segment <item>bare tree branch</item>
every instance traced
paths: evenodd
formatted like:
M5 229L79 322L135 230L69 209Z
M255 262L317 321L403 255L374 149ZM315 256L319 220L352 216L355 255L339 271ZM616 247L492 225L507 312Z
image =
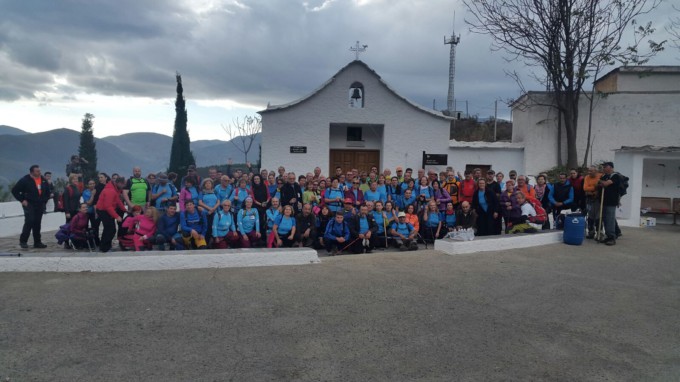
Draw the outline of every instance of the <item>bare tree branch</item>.
M222 125L222 127L228 135L231 143L240 151L244 154L246 164L248 161L248 154L252 147L256 136L261 130L262 125L260 117L254 116L247 116L241 120L237 118L233 120L231 124L227 125Z
M620 46L623 35L629 26L636 25L635 18L648 12L657 6L661 0L463 0L472 15L472 20L466 20L472 32L492 36L492 49L504 51L512 60L522 60L527 66L540 68L545 71L545 79L554 95L555 107L563 116L564 127L567 137L568 165L576 167L577 163L576 139L578 115L578 101L586 81L595 78L604 67L618 63L625 65L645 63L652 56L662 49L664 42L658 43L649 40L650 51L642 54L638 49L642 41L655 31L650 24L635 27L635 42L627 47Z

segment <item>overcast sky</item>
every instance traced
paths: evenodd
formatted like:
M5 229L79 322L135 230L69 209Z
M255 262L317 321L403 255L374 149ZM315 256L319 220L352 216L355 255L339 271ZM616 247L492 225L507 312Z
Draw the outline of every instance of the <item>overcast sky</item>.
M191 139L227 139L221 125L266 108L267 103L278 104L290 102L310 93L355 57L349 49L358 39L369 48L360 57L397 91L411 100L426 107L445 108L448 85L449 47L443 44L444 35L450 36L454 10L457 15L455 27L461 38L457 51L456 74L457 109L464 111L467 100L470 114L486 117L494 114L494 101L518 97L518 85L504 74L504 70L525 70L521 63L504 61L502 52L491 52L488 38L470 33L463 20L466 16L462 1L448 0L195 0L173 1L129 0L64 0L22 1L0 0L0 123L35 132L62 127L79 130L82 117L87 112L95 114L95 135L101 137L139 131L150 131L172 135L174 117L175 71L182 73ZM666 38L663 29L673 9L667 0L652 14L641 17L640 21L654 21L659 33L654 39ZM679 65L677 49L669 49L649 62L655 65ZM509 109L499 101L499 118L509 118ZM540 86L527 79L529 89L541 90Z

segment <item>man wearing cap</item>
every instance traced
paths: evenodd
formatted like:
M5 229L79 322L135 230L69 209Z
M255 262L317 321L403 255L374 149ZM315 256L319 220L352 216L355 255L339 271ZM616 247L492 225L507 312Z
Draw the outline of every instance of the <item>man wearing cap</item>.
M613 162L605 162L603 165L604 176L603 174L598 184L604 194L603 199L603 208L602 216L606 237L604 243L610 246L615 245L617 236L616 230L617 226L616 217L616 208L619 204L620 199L619 188L621 180L618 174L614 172L614 166Z
M396 169L396 176L398 180L399 183L402 183L404 180L404 175L403 177L404 172L403 171L403 167L399 166L397 166Z
M151 199L154 200L156 209L161 213L164 213L168 206L177 202L178 196L176 188L170 183L166 173L162 172L158 174L157 183L152 189Z
M390 233L395 239L396 243L401 251L412 250L417 250L418 248L415 238L417 232L414 227L410 223L406 222L406 215L403 211L398 213L398 221L393 223L391 227Z
M97 215L102 221L103 229L99 247L101 252L108 252L112 246L112 241L116 233L116 222L122 223L122 218L117 211L124 211L125 207L121 200L121 194L126 183L124 177L119 177L114 180L108 182L102 191L96 205Z
M347 223L356 213L356 209L354 208L353 201L351 198L345 198L344 201L343 209L338 212L341 212L345 218Z

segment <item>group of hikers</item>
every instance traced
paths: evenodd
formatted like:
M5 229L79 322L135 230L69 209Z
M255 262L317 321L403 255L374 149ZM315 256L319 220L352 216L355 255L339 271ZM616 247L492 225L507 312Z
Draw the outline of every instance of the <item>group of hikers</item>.
M484 173L478 168L461 174L450 167L442 171L405 168L397 166L393 175L390 169L362 171L337 167L333 176L324 176L319 166L309 173L297 175L280 166L276 171L255 171L249 162L244 170L231 170L231 161L224 173L212 166L203 179L192 164L181 177L174 173L151 173L144 177L141 168L136 166L128 179L116 174L99 173L97 179L83 179L81 166L87 163L74 155L67 169L69 181L58 201L59 208L64 211L66 223L57 235L60 244L77 248L96 247L102 252L111 251L115 237L122 250L234 248L303 246L327 250L330 255L342 252L369 253L377 247L397 247L401 250L417 250L419 242L432 242L452 232L472 230L478 236L536 232L543 229L559 228L562 211L579 209L588 215L588 238L593 238L598 227L604 225L606 244L613 245L620 234L615 218L621 180L613 170L613 163L607 162L600 168L591 165L585 177L573 168L569 174L563 173L551 184L545 172L533 178L510 171L506 180L503 173L489 169ZM34 247L44 248L40 235L40 222L47 200L55 193L48 178L43 175L35 164L11 191L24 207L25 221L19 244L26 249L29 236L33 231Z

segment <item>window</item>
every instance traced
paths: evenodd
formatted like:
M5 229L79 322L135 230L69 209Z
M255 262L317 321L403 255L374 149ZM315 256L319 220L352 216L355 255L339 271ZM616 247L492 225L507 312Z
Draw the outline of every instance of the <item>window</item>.
M349 92L349 104L350 108L363 108L364 106L365 94L364 89L362 84L358 82L354 82L350 87Z
M363 141L362 138L362 128L360 127L354 127L351 126L347 127L347 141L350 142L359 142Z

